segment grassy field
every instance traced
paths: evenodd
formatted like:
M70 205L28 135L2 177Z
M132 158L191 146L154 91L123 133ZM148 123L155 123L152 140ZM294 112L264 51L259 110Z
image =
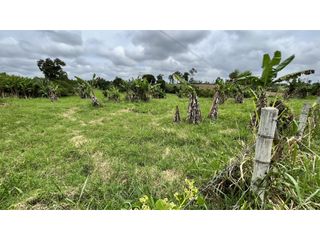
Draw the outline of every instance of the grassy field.
M129 209L142 195L147 194L157 198L172 197L175 192L182 189L185 178L194 179L197 187L203 184L241 150L245 142L253 136L248 126L250 115L254 108L252 99L246 99L244 104L235 104L231 98L219 108L219 119L214 123L205 118L209 111L211 99L200 98L200 102L204 120L200 125L191 125L184 122L178 125L171 122L176 104L180 107L182 118L186 117L188 100L179 98L174 95L168 95L166 99L153 99L147 103L132 103L126 102L116 103L105 101L99 91L96 96L102 100L103 108L93 108L89 100L72 97L61 98L58 102L52 103L47 99L25 99L7 98L0 101L0 209ZM289 103L297 116L304 102L313 102L314 98L303 100L292 99Z

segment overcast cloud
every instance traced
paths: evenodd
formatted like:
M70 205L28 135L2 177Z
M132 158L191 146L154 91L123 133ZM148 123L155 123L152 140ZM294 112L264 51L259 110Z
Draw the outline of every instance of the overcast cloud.
M157 75L161 73L166 77L174 71L188 71L193 67L199 70L195 78L199 80L212 82L218 77L227 77L229 73L235 69L243 70L249 70L258 75L261 71L261 60L264 53L272 53L277 50L281 50L284 59L295 53L296 58L281 74L308 69L316 69L316 74L309 78L315 81L320 80L319 70L320 62L320 31L0 31L0 72L29 76L43 76L36 64L37 60L47 58L59 58L66 62L65 70L71 78L78 76L87 79L91 78L93 73L110 80L118 76L126 79L147 73Z

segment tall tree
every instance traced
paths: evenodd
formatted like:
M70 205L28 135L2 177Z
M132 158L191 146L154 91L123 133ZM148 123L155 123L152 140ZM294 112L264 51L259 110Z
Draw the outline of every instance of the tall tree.
M58 58L57 58L53 60L49 58L45 59L46 60L41 59L37 61L37 65L39 68L43 73L48 80L61 79L65 80L68 79L67 74L63 69L62 67L66 66L65 62L64 62Z
M197 70L195 68L191 68L193 69L189 70L190 76L191 76L189 80L190 83L194 82L194 76L196 72L197 74Z
M156 85L157 84L159 84L161 89L165 91L166 85L166 83L163 79L164 74L163 76L163 74L159 74L157 77Z
M142 77L142 79L146 79L150 85L151 83L152 85L156 83L156 78L151 74L144 74Z

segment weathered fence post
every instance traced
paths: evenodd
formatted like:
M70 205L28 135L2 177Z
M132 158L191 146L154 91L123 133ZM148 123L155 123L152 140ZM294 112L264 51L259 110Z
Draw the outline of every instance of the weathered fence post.
M264 179L269 170L271 159L271 153L273 141L277 123L278 109L271 107L266 107L261 109L261 116L259 125L258 136L256 142L254 163L254 167L251 182L251 187L252 191L258 195L263 202L264 199L264 190L265 184L262 183Z
M309 116L309 111L311 107L311 105L305 103L302 110L299 120L298 130L298 134L297 135L298 139L302 137L303 135L304 130L307 124L308 114Z

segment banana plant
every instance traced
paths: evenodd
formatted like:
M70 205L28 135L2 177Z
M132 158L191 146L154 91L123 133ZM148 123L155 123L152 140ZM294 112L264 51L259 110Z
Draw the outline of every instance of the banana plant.
M276 51L276 53L275 51L272 59L271 59L269 54L264 54L262 64L262 68L263 70L259 82L262 87L266 87L272 85L277 77L278 73L291 63L292 61L295 57L295 55L293 55L281 62L281 60L282 56L280 51Z
M289 82L290 80L294 80L303 75L310 75L315 73L315 70L313 69L307 69L309 70L305 70L289 74L286 75L279 78L273 81L276 83L277 82L287 81Z
M186 81L183 77L176 73L173 73L173 79L180 83L188 92L193 93L195 92L195 90L188 81Z

